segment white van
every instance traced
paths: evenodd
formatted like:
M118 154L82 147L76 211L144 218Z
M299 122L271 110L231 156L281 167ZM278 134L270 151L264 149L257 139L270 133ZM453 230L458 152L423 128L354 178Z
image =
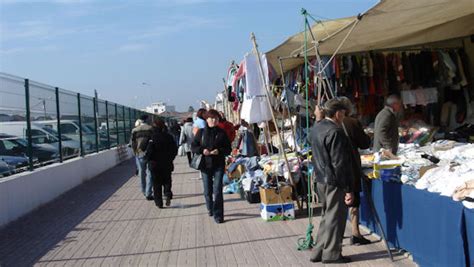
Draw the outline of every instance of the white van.
M75 120L61 120L60 123L61 135L65 136L69 138L78 142L80 141L80 131L79 122ZM83 147L86 151L95 150L95 145L96 139L94 130L89 128L82 124L82 133ZM57 132L58 131L57 120L47 120L45 121L38 121L37 123L54 130Z
M36 122L31 122L31 127L32 143L42 147L58 150L59 141L58 137L58 133L53 129L47 127L35 121ZM13 122L0 122L0 132L16 136L27 139L27 126L25 121L15 121ZM66 136L62 136L61 140L62 142L62 154L66 157L74 156L79 154L80 148L80 144L76 141L71 139Z

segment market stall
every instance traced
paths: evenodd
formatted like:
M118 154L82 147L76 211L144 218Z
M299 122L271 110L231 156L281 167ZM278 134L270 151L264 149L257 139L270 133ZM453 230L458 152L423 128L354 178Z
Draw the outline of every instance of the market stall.
M311 125L314 108L321 100L339 96L346 96L353 100L358 117L371 133L374 116L383 108L385 96L395 93L401 95L405 107L400 132L402 145L396 162L386 162L382 159L364 158L372 174L370 195L381 220L381 228L376 227L374 214L369 208L366 194L361 205L362 223L378 234L382 229L390 246L411 252L416 262L422 265L462 266L474 264L474 213L473 206L474 192L468 183L474 180L474 154L467 143L474 141L474 90L472 86L474 78L474 48L472 36L474 32L474 7L470 0L450 1L428 1L384 0L360 16L328 21L317 21L310 29L297 34L262 56L268 77L266 101L253 97L255 108L248 108L243 104L249 85L237 78L245 65L231 65L226 85L231 106L246 120L265 115L266 110L278 115L272 120L281 133L272 133L266 126L261 127L266 144L277 136L281 139L273 143L281 150L296 150L294 154L285 154L289 163L285 164L281 156L267 149L266 155L257 159L258 174L264 177L261 182L244 182L249 192L256 184L264 190L292 177L293 192L297 191L294 181L310 184L311 163L307 159L309 154L306 136ZM311 230L307 233L306 248L311 246ZM240 174L245 180L256 173ZM312 191L310 187L305 190L300 195ZM286 134L294 139L280 138Z

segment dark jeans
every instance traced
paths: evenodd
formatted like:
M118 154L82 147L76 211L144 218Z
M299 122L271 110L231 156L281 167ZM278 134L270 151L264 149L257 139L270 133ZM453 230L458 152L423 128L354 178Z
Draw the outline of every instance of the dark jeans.
M192 152L186 152L186 153L188 160L189 166L191 164L192 158Z
M172 197L172 190L171 192L172 182L171 176L172 170L154 168L152 169L153 183L153 190L155 203L158 205L162 205L163 192L166 197L171 199Z
M205 170L201 171L204 189L204 195L208 211L213 214L214 218L220 220L224 220L224 212L223 189L223 176L224 172L223 168L217 168L219 169Z

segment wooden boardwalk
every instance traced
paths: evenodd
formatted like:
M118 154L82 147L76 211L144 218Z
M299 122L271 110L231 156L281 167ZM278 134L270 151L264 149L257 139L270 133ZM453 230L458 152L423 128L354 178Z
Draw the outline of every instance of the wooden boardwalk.
M54 201L25 216L0 230L0 266L206 266L305 266L316 265L309 262L309 251L300 252L295 249L297 238L304 235L308 221L304 215L294 221L276 222L265 222L259 218L259 205L240 200L239 195L225 195L225 223L217 225L207 214L202 194L202 181L198 179L198 173L188 168L184 158L177 158L175 165L175 172L173 176L173 191L175 195L171 207L160 210L150 201L146 201L140 192L139 179L134 176L134 162L129 160L70 191ZM353 261L349 266L416 266L413 262L403 255L396 255L394 264L388 259L382 241L365 246L352 246L348 244L349 238L344 238L343 254L351 257ZM317 216L314 221L316 233L319 218ZM346 235L350 236L350 231L347 227ZM372 236L366 236L370 239L377 240ZM20 198L29 196L16 196Z

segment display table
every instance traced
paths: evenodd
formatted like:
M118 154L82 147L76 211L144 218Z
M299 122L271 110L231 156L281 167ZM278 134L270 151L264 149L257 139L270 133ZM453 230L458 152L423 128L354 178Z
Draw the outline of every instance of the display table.
M411 186L395 183L389 183L378 180L372 180L372 197L388 242L391 247L401 248L411 253L415 262L421 266L465 266L470 256L471 265L474 257L474 211L466 210L461 202L455 202L450 198L426 191L419 190ZM366 198L362 192L361 197L361 223L376 233L380 235Z

